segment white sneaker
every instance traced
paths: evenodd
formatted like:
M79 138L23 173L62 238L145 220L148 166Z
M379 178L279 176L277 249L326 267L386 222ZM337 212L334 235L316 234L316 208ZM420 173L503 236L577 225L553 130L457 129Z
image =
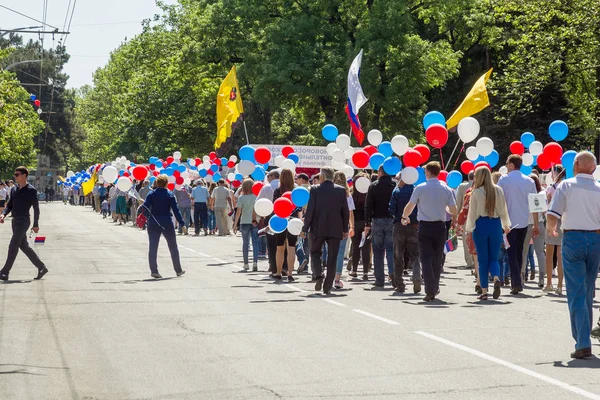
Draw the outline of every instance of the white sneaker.
M556 290L552 287L554 286L547 286L541 291L548 293L554 292Z
M339 281L335 281L334 286L337 289L342 289L344 286L341 280Z
M561 296L562 296L562 288L560 287L558 287L555 292L556 295Z
M244 264L243 267L244 270L247 271L249 270L249 266L248 264Z

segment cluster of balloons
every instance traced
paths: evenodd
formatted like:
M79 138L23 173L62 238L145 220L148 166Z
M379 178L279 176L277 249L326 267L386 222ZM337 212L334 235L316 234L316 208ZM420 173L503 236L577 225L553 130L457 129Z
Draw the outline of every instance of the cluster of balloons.
M30 99L33 103L35 107L38 107L37 113L40 114L42 113L42 109L40 108L41 104L40 100L38 99L37 98L35 94L30 94Z
M289 219L292 213L298 208L308 205L310 194L307 188L302 187L298 187L293 190L285 193L279 198L273 202L271 200L264 198L257 200L254 207L256 214L262 217L266 217L272 215L269 221L269 228L276 233L281 233L287 229L291 234L296 235L300 234L303 225L302 220L295 218Z

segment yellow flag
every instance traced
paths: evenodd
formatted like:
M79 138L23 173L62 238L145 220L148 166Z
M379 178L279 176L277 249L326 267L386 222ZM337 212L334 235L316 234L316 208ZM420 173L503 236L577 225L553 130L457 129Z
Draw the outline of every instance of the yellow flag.
M216 140L214 146L217 149L230 138L237 125L243 116L243 108L241 96L237 79L235 65L221 84L217 97L217 131Z
M478 113L490 105L487 91L486 84L494 68L492 68L479 78L462 103L454 113L448 120L446 124L448 129L455 127L464 118L469 117Z
M97 181L97 176L95 171L94 173L90 179L86 182L82 183L81 186L83 191L83 195L86 196L90 193L91 193Z

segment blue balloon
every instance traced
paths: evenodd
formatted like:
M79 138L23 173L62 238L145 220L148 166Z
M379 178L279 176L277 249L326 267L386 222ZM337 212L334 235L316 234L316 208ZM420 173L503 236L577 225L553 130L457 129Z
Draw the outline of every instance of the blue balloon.
M203 169L200 169L199 171L199 175L201 178L205 178L206 177L208 173L207 174L207 170Z
M483 161L487 162L490 166L492 168L494 168L498 163L500 159L499 153L495 150L493 150L488 156L484 157Z
M388 141L382 141L378 147L378 152L382 154L383 154L384 157L391 157L394 153L392 149L391 143Z
M228 159L224 157L222 157L221 160L221 164L222 166L226 166L228 162Z
M215 164L213 164L210 166L210 170L213 172L218 172L219 168L219 166Z
M214 173L213 177L213 181L218 182L221 178L222 180L222 177L220 173L219 172L215 172L217 173Z
M322 129L322 135L326 140L331 141L335 141L338 135L338 131L337 127L331 124L326 124Z
M177 168L177 170L181 173L186 172L187 168L183 165L179 165Z
M196 166L190 166L190 170L198 170L198 167Z
M536 155L533 156L534 160L532 166L533 167L537 166L537 160L538 156Z
M239 151L239 156L241 160L246 160L254 162L255 161L254 156L255 149L251 146L250 145L246 145L242 147L241 147Z
M120 170L119 173L120 176L124 176L123 175L125 171L126 170ZM76 179L76 176L75 177Z
M240 181L240 182L243 181L244 177L241 173L237 173L236 175L235 173L235 180Z
M294 205L298 207L302 207L308 204L309 198L310 198L310 194L309 190L303 187L297 187L292 191L291 195L291 199Z
M35 101L37 97L35 96L37 95L31 94L30 96L30 100L33 101Z
M521 142L524 146L525 148L529 148L529 147L535 140L535 136L530 132L526 132L521 135Z
M446 125L446 121L445 118L442 113L441 113L437 111L431 111L424 116L423 121L423 126L426 131L428 129L427 128L433 124L440 124L444 126Z
M400 172L402 168L402 165L398 157L389 157L384 160L383 164L383 168L385 172L389 175L394 176Z
M163 164L158 158L154 163L156 167L162 167L163 165Z
M558 142L564 140L568 135L569 130L568 126L565 122L560 120L556 120L550 124L549 129L549 133L552 138L553 139Z
M291 153L287 158L293 161L297 164L299 161L299 156L297 154L293 153Z
M532 166L528 166L522 165L520 169L520 172L523 174L528 176L532 172L533 168Z
M155 182L154 181L156 180L156 177L155 176L151 176L149 179L149 181L151 184Z
M261 165L264 170L267 171L269 166L269 163L265 163L267 164L263 164Z
M418 178L417 182L415 182L414 186L416 186L426 182L427 178L426 179L425 171L423 167L418 167L416 168L419 174L419 178Z
M380 153L374 153L370 158L370 163L371 169L376 170L382 165L385 159L384 155Z
M463 177L461 172L454 170L448 174L446 181L447 184L450 188L455 189L462 183Z
M284 231L287 227L288 223L288 221L286 218L282 218L275 215L270 218L269 223L270 228L275 232L280 232Z
M162 172L168 176L172 176L175 170L172 167L168 167Z
M567 151L563 154L561 159L561 163L565 169L565 174L566 178L570 178L574 177L574 172L573 170L575 157L577 154L577 152L573 150L568 150L570 151Z
M261 166L257 166L250 176L255 180L258 181L263 181L266 175L265 171Z
M155 164L155 163L158 159L159 158L153 156L149 158L149 163L151 164Z

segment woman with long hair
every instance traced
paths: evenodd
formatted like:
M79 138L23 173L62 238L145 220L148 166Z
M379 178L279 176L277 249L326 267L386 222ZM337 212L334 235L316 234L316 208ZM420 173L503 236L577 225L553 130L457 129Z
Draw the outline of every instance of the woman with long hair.
M336 272L334 286L337 290L343 288L343 284L341 281L341 277L343 269L344 256L348 238L351 238L354 236L354 215L353 213L355 206L344 172L339 171L334 174L333 184L345 187L349 211L349 222L348 237L341 240L337 256Z
M539 224L540 230L538 235L533 238L533 251L537 257L539 268L539 273L538 284L539 288L543 288L544 284L546 263L545 244L546 237L545 230L545 213L539 213ZM541 185L539 178L535 173L528 176L535 181L536 191L539 193L544 193L544 190ZM532 281L534 279L535 269L534 264L530 261Z
M507 209L505 197L501 188L493 184L490 170L486 167L478 167L475 172L475 180L470 200L469 210L465 227L467 234L472 236L477 250L479 265L479 274L482 293L477 299L488 300L488 275L493 276L494 286L493 298L496 299L500 296L501 284L499 279L500 271L498 260L499 251L503 241L503 231L508 234L511 225Z
M368 280L368 276L371 264L371 238L366 239L362 247L359 247L362 239L362 235L364 230L366 221L365 214L366 193L360 193L356 188L356 181L361 177L371 178L365 172L359 173L353 178L353 183L352 198L356 209L353 211L354 223L354 235L351 239L352 255L351 253L352 265L352 271L348 274L352 277L357 277L358 265L360 260L362 259L363 271L363 280Z
M287 230L283 231L283 232L275 234L276 252L276 262L277 272L272 277L278 280L281 280L286 248L287 250L287 278L289 282L295 281L292 275L296 258L295 249L297 241L297 236L292 234ZM294 175L290 169L282 169L280 176L280 181L279 188L275 189L273 197L273 203L284 194L291 191L295 188ZM301 218L301 208L296 208L291 215L292 218Z
M214 235L216 232L216 218L214 210L209 207L208 208L207 214L208 220L208 230L210 235ZM208 191L209 189L209 194L211 197L214 190L217 186L215 182L211 182Z
M253 179L245 179L242 184L241 189L241 194L237 202L237 210L233 227L234 234L237 233L238 222L240 222L240 229L242 233L242 250L244 262L243 269L249 271L249 262L248 258L250 239L252 240L253 260L253 271L258 271L258 227L257 216L254 207L256 200L256 196L252 193Z
M558 295L562 295L563 278L564 278L561 250L563 235L561 228L561 222L559 219L556 230L559 233L557 237L549 236L546 239L546 287L542 290L545 292L554 292L552 281L553 259L556 251L557 257L557 266L558 284L555 293ZM546 193L548 204L550 204L556 189L565 176L566 172L562 165L555 165L552 169L552 174L553 184L546 189Z

